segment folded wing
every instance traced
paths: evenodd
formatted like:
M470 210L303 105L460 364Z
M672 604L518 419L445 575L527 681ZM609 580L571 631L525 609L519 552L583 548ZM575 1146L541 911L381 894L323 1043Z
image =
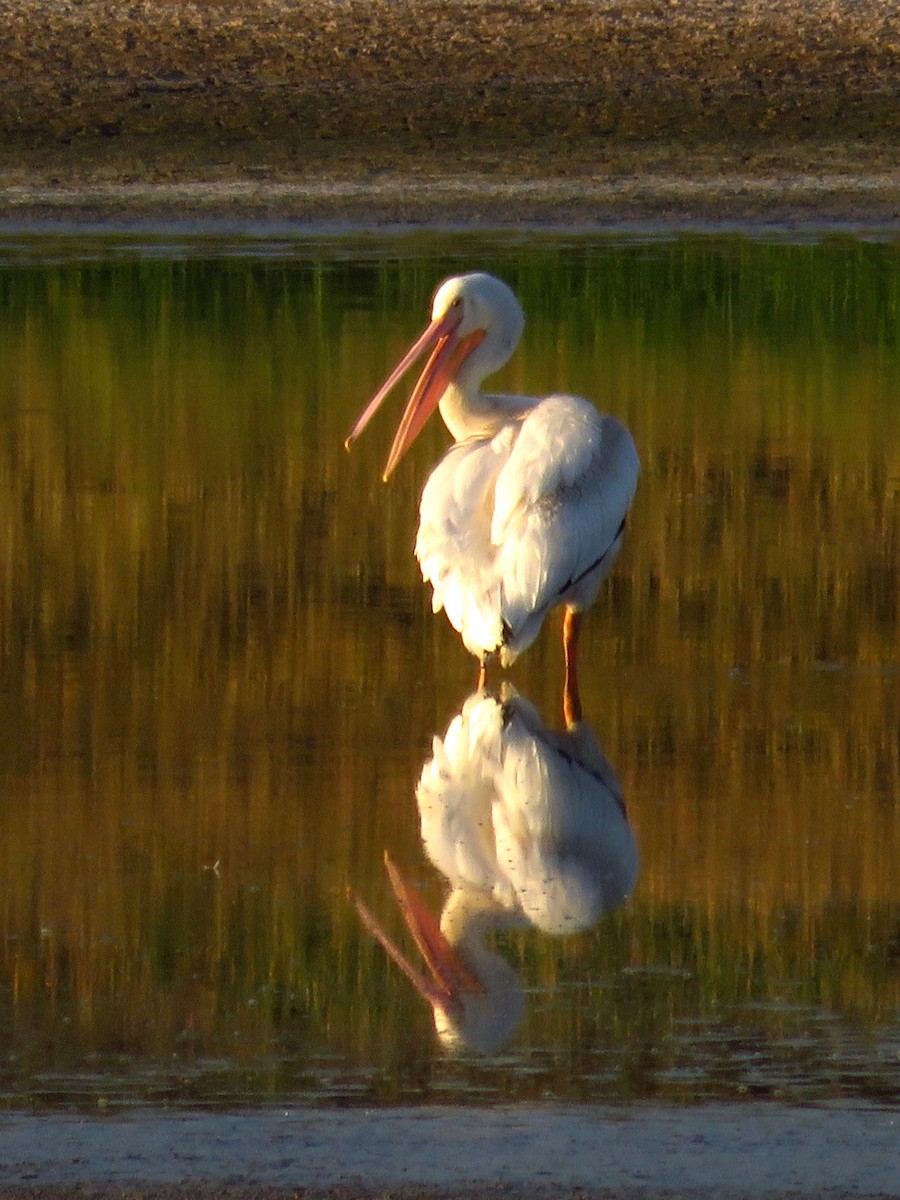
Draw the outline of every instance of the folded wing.
M507 423L492 439L462 442L452 447L430 478L422 496L416 552L425 580L432 582L434 611L443 607L469 650L479 657L498 651L506 665L533 641L548 610L564 600L580 608L590 604L619 547L624 520L636 488L639 465L631 435L615 418L600 415L589 403L573 396L552 396L535 406L523 420Z

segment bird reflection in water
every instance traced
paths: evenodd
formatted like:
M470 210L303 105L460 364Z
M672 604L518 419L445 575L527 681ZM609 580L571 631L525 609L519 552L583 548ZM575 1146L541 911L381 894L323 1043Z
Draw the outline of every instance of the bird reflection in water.
M434 737L432 758L423 767L416 791L425 853L451 884L439 921L427 908L416 889L403 879L393 862L386 857L388 875L405 920L426 964L427 974L411 962L358 897L354 901L363 923L432 1007L438 1035L446 1048L491 1053L510 1040L524 1012L524 988L515 970L485 940L495 930L533 927L546 934L563 935L587 930L629 897L637 879L638 856L620 785L592 730L581 720L569 721L564 734L548 730L535 707L506 683L498 695L481 689L469 697L442 737Z

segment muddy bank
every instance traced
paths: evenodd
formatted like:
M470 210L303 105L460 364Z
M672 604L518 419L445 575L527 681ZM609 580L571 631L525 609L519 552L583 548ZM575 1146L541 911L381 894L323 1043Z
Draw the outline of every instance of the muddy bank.
M478 1109L291 1110L219 1114L169 1115L150 1111L105 1119L7 1114L0 1126L0 1196L226 1196L235 1198L301 1195L424 1197L446 1195L476 1198L486 1195L620 1197L657 1195L759 1200L776 1196L896 1196L897 1116L881 1109L821 1110L747 1104L679 1110L649 1107L628 1109L528 1105Z
M0 55L6 65L0 93L0 219L206 219L381 222L563 223L811 220L887 225L900 220L900 8L873 0L619 0L306 0L291 4L267 0L142 0L124 7L115 0L0 0Z

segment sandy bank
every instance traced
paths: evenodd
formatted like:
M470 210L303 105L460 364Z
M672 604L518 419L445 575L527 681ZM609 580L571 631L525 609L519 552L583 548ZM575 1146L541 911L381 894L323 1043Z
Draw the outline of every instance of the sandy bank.
M679 1110L649 1107L630 1109L528 1105L483 1109L298 1110L176 1115L146 1112L104 1119L6 1115L0 1129L0 1196L13 1196L17 1187L33 1187L32 1196L189 1196L266 1197L282 1195L391 1196L404 1200L424 1196L484 1197L488 1195L610 1197L654 1196L760 1200L776 1196L896 1196L897 1115L875 1109L831 1111L748 1104Z
M900 8L874 0L595 0L306 0L292 4L266 0L141 0L124 6L114 0L0 0L0 221L185 219L392 222L538 223L812 221L890 226L900 221Z

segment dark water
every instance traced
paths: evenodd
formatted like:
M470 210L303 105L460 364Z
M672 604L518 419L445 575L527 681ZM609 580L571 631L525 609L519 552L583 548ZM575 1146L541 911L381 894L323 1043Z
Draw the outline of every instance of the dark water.
M512 1100L900 1100L900 655L897 634L900 526L900 247L861 241L441 239L267 244L36 240L0 246L0 973L0 1093L8 1106L255 1103L289 1099L316 1104ZM378 481L402 397L347 456L341 442L361 407L424 321L434 284L450 272L478 268L501 274L518 292L528 319L522 348L497 383L507 391L583 393L630 425L644 466L623 554L584 626L581 684L586 720L620 781L641 867L629 901L579 933L503 930L493 945L520 981L523 1017L504 1048L482 1057L442 1051L427 1007L358 922L350 888L413 954L383 867L385 849L437 910L447 889L423 851L414 790L424 763L475 685L475 664L431 604L412 555L418 493L447 436L435 421L386 488ZM562 670L558 625L552 620L510 677L549 728L558 727Z

